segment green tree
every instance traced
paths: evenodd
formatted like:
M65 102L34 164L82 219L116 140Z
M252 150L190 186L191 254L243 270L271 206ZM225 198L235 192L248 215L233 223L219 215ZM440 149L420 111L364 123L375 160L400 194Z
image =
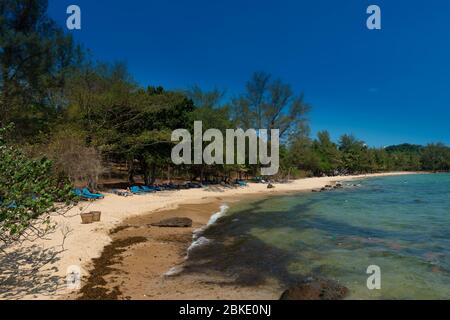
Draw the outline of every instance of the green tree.
M197 121L201 121L203 126L203 131L210 129L219 129L225 137L226 129L234 128L235 124L231 119L229 106L222 103L224 96L224 92L217 89L210 91L203 91L199 86L194 86L185 92L187 97L192 100L195 106L195 110L191 114L191 122ZM222 174L225 180L232 171L241 172L239 173L246 172L249 166L239 165L221 165L217 164L212 166L203 165L192 165L190 170L193 170L193 178L199 176L201 181L208 180L209 176L214 176L217 181L218 176ZM226 156L226 149L224 143L223 155ZM207 144L209 143L204 143L204 148Z
M322 174L333 175L337 173L337 171L341 164L341 156L336 144L332 142L329 133L326 131L320 131L317 136L318 136L317 140L313 142L313 149L319 161L318 166L316 174Z
M279 129L281 138L293 133L293 130L297 129L300 122L304 121L307 113L311 107L304 101L303 94L295 95L290 86L279 79L272 80L270 75L262 72L256 72L252 77L246 86L246 92L232 101L234 118L239 126L245 129L251 128L260 129Z
M423 150L422 157L421 156L422 167L424 170L435 171L450 171L450 148L446 147L443 143L438 143L436 144L430 144L426 146Z
M45 158L31 159L16 147L7 144L5 140L6 128L1 128L0 134L0 248L24 237L30 240L42 236L52 228L48 214L57 210L56 202L68 201L72 198L70 185L67 180L54 175L52 169L52 162Z
M369 167L367 155L367 147L363 141L357 139L355 136L345 134L340 137L339 144L339 149L342 153L343 168L345 172L352 173L357 173L366 172Z
M49 129L50 120L54 119L64 100L62 96L67 74L81 57L81 49L75 45L71 37L67 35L46 15L47 5L47 0L1 0L0 6L0 125L5 125L11 122L16 124L16 139L32 136L40 131Z

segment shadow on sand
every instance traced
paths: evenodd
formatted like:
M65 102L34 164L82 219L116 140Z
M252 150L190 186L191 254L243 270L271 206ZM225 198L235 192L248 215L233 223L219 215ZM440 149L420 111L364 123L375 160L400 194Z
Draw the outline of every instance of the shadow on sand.
M0 297L3 299L19 299L27 297L31 297L35 294L38 295L51 296L63 288L66 279L56 275L57 269L55 265L59 258L61 251L55 248L43 249L37 246L25 247L17 249L10 253L0 253Z

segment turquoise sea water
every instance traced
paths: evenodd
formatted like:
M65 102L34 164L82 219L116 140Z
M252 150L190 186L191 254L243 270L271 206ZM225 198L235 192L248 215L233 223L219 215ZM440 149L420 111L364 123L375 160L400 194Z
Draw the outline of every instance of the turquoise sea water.
M312 193L273 197L268 199L244 202L232 207L226 214L204 232L203 236L210 241L208 245L202 246L191 257L191 268L204 271L211 270L228 273L243 282L258 283L269 277L276 277L287 286L294 283L303 276L316 275L338 281L350 289L350 299L450 299L450 174L430 174L386 177L344 182L346 188L324 193ZM369 265L378 265L381 270L381 290L369 290L365 284L369 275L365 273Z

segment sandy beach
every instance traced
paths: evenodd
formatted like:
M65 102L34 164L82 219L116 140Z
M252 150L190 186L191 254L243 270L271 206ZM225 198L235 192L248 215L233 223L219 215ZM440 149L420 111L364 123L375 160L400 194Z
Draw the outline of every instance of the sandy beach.
M113 299L278 299L281 290L276 283L268 283L259 288L227 286L226 279L217 282L215 275L174 277L164 276L167 272L183 263L187 248L192 240L192 232L207 223L211 215L219 210L220 205L225 203L229 205L246 197L270 195L311 190L340 181L378 176L410 174L402 172L369 175L308 178L294 181L284 184L275 184L276 189L267 189L267 185L250 183L246 188L226 188L212 187L208 188L161 192L142 196L122 197L107 193L104 199L94 202L81 202L63 216L58 216L53 219L57 224L55 231L43 239L9 248L8 253L15 253L6 261L2 262L0 280L0 299L94 299L98 298ZM192 228L167 228L149 227L149 225L164 218L181 216L191 218L193 222ZM82 291L70 290L66 287L67 269L71 266L79 266L82 271ZM100 222L85 225L81 224L79 213L88 211L102 211L102 218Z

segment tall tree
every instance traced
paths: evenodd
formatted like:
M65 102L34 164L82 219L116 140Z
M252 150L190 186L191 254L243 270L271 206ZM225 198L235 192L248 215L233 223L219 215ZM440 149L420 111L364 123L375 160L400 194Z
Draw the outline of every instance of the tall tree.
M303 94L295 95L290 86L279 79L272 80L271 75L261 72L257 72L252 77L246 86L246 92L233 101L233 110L234 117L240 126L244 128L269 129L280 129L280 139L285 137L294 130L298 128L299 122L304 121L306 113L311 109L308 104L304 102Z
M317 134L318 140L314 141L313 148L319 160L319 169L320 173L324 173L330 175L335 173L341 164L341 156L338 149L336 144L332 142L329 133L326 131L322 131Z
M67 35L46 15L47 5L47 0L1 0L0 5L0 125L15 121L18 134L15 136L31 135L44 128L49 117L54 116L60 104L51 105L57 101L61 103L61 90L64 86L66 74L75 61L79 59L81 50L75 46L71 37Z
M435 144L430 144L425 147L422 154L421 160L423 169L433 171L450 171L450 148L446 147L443 143L437 143Z
M339 149L342 153L342 157L343 165L344 169L348 172L353 173L365 172L367 168L367 152L366 154L367 147L363 141L359 140L353 135L344 134L340 137L339 142Z

